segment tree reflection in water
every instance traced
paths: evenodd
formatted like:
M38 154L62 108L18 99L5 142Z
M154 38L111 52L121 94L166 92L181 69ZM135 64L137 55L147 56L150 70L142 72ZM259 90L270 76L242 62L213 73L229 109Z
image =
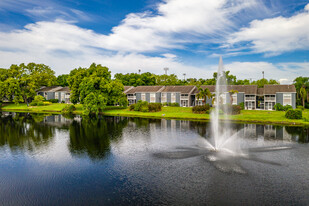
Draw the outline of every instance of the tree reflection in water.
M118 117L104 117L103 119L99 118L83 119L79 122L77 121L73 121L69 129L70 135L70 139L69 148L71 153L79 156L82 155L88 155L91 159L96 160L104 158L108 154L110 150L110 146L111 140L116 141L122 136L123 129L127 126L128 122L128 118Z
M15 113L17 114L12 114L0 117L0 146L7 146L13 151L30 151L32 152L36 150L49 145L53 138L55 133L55 128L43 123L44 115L36 114L31 114L33 115L22 113Z

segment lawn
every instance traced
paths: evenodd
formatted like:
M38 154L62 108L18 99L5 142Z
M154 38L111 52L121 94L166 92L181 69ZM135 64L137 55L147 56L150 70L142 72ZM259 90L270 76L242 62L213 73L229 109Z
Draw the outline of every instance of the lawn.
M108 107L103 111L103 115L112 116L125 116L134 117L157 118L184 119L191 120L210 120L210 114L196 114L192 113L192 108L180 107L162 107L162 111L158 112L148 112L144 113L142 112L130 111L127 109L122 109L119 107ZM222 116L221 115L221 119L226 119L240 122L263 123L281 124L298 125L309 125L309 110L307 109L303 111L303 119L299 120L292 120L285 118L285 111L275 111L253 110L244 110L238 115L230 115L226 117ZM2 108L3 111L20 112L45 113L59 114L66 104L55 103L51 105L45 106L29 106L28 108L26 104L18 104L20 105L13 104L7 105ZM75 105L77 109L74 113L77 114L82 114L83 109L81 104Z

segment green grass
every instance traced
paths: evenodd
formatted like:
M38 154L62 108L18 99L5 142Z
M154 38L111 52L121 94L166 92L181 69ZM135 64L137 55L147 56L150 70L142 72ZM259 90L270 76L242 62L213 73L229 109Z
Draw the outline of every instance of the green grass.
M196 114L192 113L192 108L178 107L162 107L162 111L158 112L148 112L144 113L142 112L130 111L127 109L123 109L119 107L107 107L103 114L109 116L123 116L134 117L157 118L177 119L198 120L209 120L211 115L205 114ZM298 120L292 120L285 118L285 111L275 111L253 110L244 110L238 115L229 115L226 119L239 122L258 123L285 124L292 125L309 125L309 110L307 109L303 111L303 117L308 120L306 122L304 119ZM66 104L55 103L51 105L45 106L41 106L29 107L25 104L18 104L20 105L12 104L1 107L3 111L20 112L45 113L59 114ZM82 114L83 110L82 105L79 104L74 106L78 109L73 113L78 114ZM225 117L221 115L221 119L225 119Z

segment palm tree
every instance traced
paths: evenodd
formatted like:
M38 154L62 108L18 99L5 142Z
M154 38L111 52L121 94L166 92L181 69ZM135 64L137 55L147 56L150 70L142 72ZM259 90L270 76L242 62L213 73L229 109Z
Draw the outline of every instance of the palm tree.
M208 88L202 89L204 88L199 87L199 93L197 94L197 98L200 99L204 99L202 100L205 104L206 100L207 97L210 98L212 97L212 95L209 89Z
M305 88L303 87L301 88L300 89L300 96L302 100L303 106L304 108L305 106L305 99L306 101L307 92Z
M238 93L238 91L237 90L233 90L233 89L229 91L230 97L230 101L232 105L233 103L233 94Z

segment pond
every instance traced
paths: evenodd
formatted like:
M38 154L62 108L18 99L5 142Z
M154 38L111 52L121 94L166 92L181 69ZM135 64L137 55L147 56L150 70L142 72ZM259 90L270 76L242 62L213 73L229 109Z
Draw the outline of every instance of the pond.
M209 152L200 147L204 139L208 139L211 133L207 122L116 117L101 117L97 119L83 119L79 117L66 118L60 115L45 116L38 114L8 113L1 113L0 128L0 205L205 205L309 205L309 129L301 127L246 124L232 124L233 132L240 134L240 144L253 154L248 158L236 158L226 161L212 161L209 157Z

